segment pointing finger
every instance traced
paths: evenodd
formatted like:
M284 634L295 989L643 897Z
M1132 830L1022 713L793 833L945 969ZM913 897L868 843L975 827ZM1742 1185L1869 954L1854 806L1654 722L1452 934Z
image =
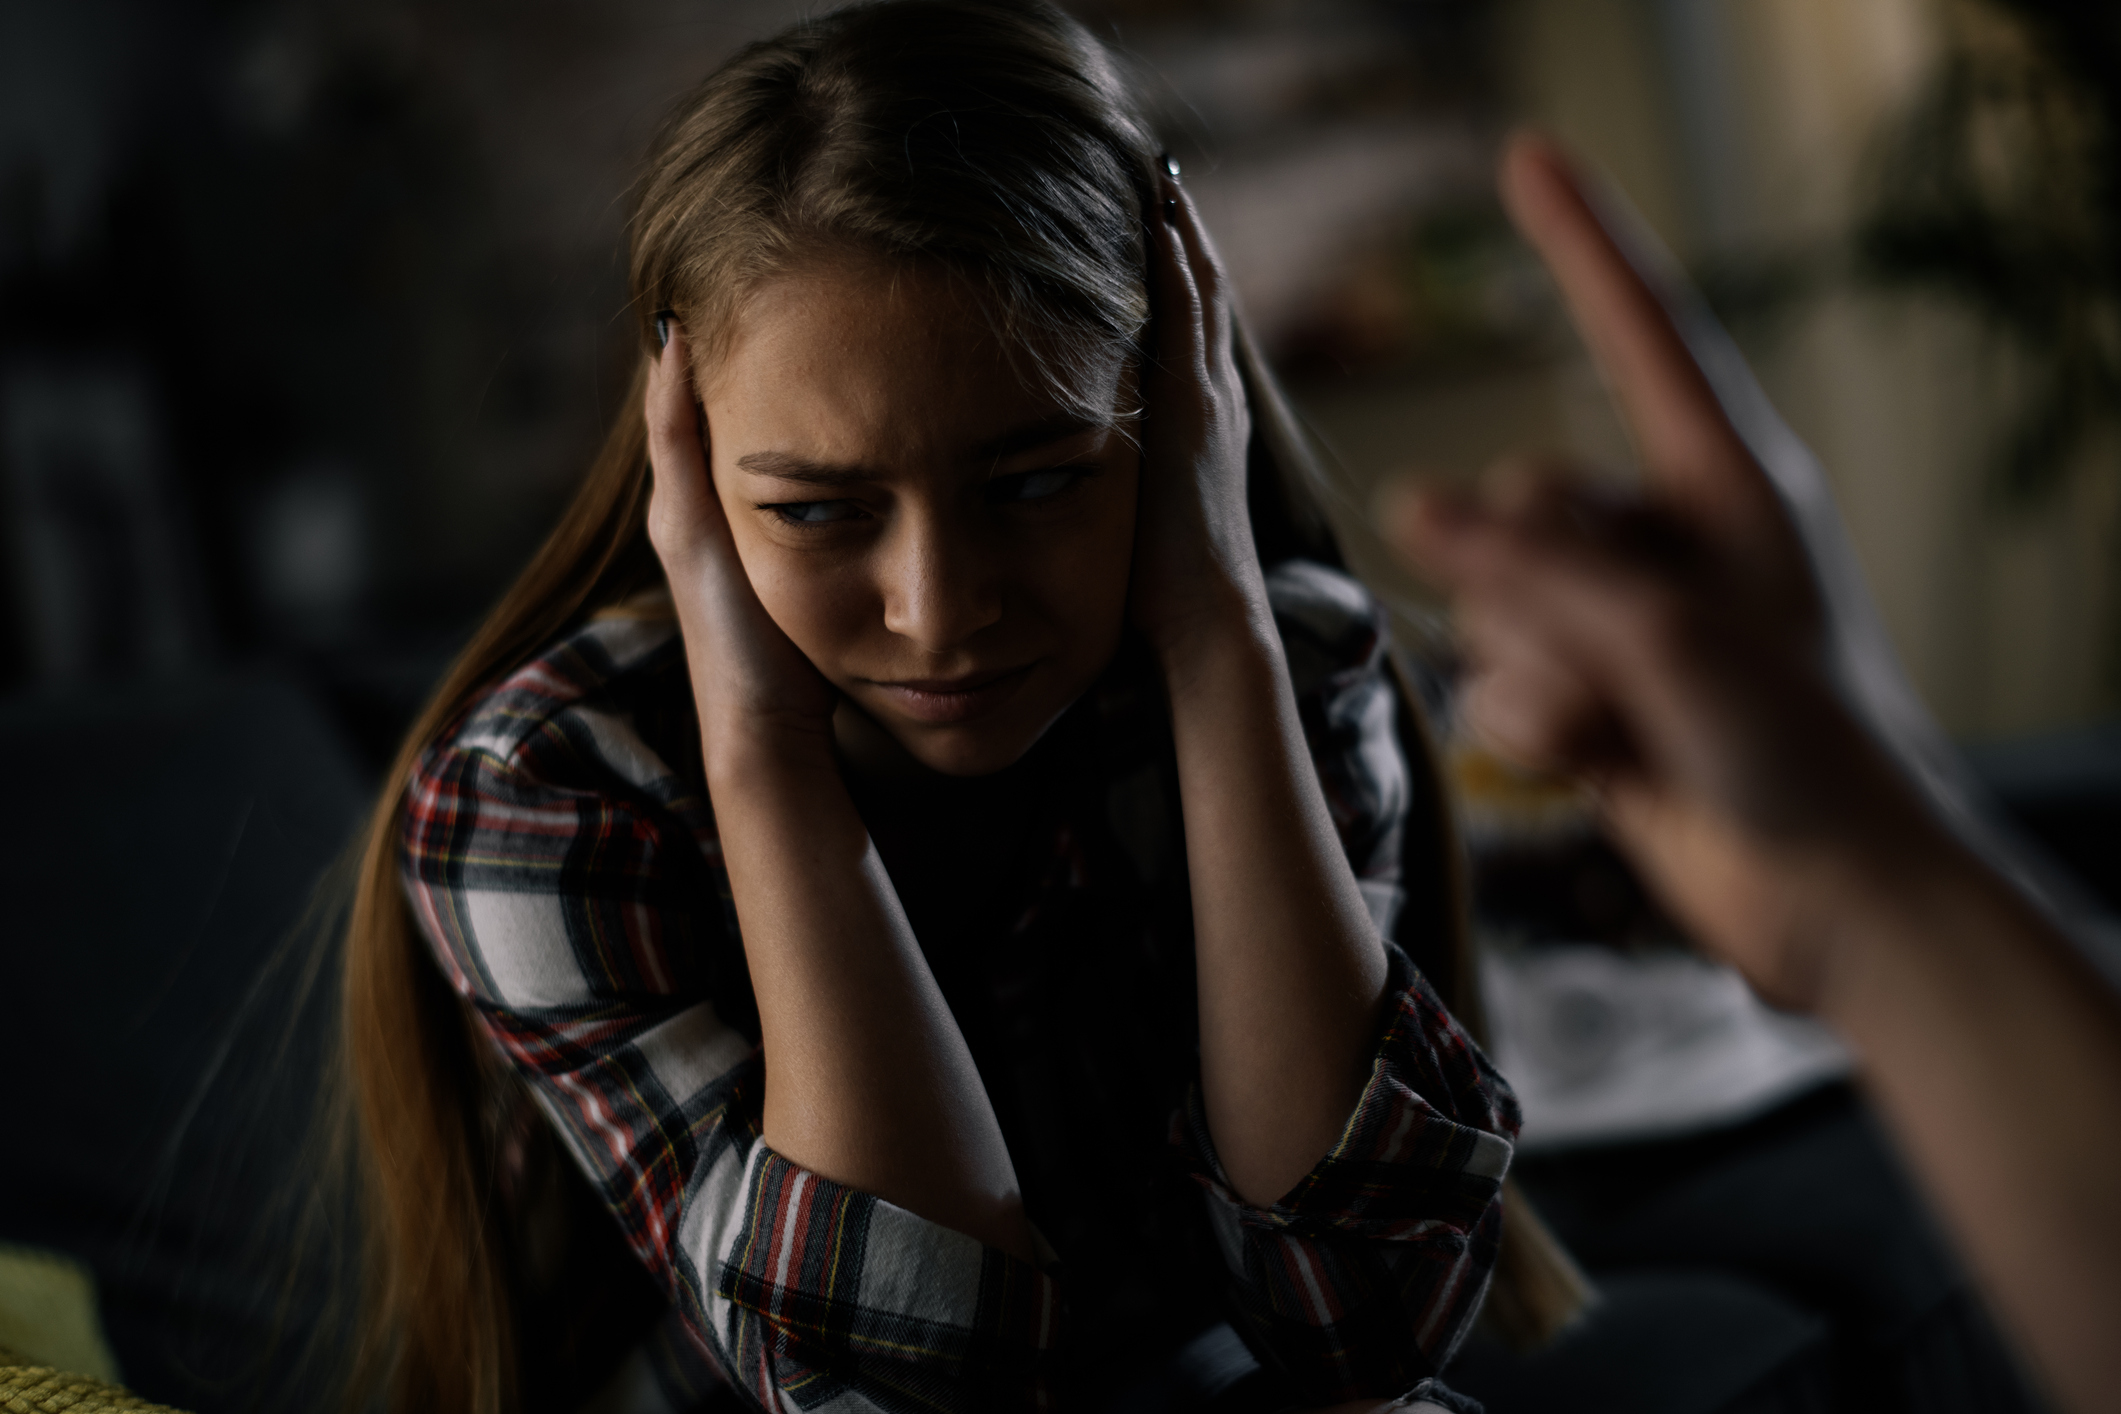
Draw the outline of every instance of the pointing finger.
M1781 521L1779 501L1724 413L1709 383L1658 296L1611 236L1565 155L1546 139L1522 134L1509 143L1499 185L1510 216L1553 273L1576 324L1609 379L1653 481L1726 530L1748 531Z

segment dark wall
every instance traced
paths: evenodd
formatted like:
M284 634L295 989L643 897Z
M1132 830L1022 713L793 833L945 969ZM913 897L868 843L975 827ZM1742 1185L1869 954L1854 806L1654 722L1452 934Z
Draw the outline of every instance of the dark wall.
M0 10L0 506L5 531L0 678L18 685L281 652L353 660L454 638L520 562L593 450L636 345L620 267L625 193L633 162L671 98L741 41L776 25L792 4L672 4L281 3L277 0L36 0Z

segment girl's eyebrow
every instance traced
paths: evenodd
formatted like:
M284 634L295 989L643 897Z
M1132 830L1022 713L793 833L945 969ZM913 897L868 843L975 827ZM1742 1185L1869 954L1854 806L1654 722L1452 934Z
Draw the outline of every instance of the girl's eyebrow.
M840 487L876 479L875 474L859 467L837 466L808 460L789 453L774 451L762 451L748 454L738 459L736 465L741 469L778 479L829 487Z
M777 479L824 487L843 487L877 479L877 473L863 467L823 463L779 450L748 453L735 461L738 468ZM971 454L980 460L998 460L1107 427L1111 424L1065 411L1006 432L977 445Z

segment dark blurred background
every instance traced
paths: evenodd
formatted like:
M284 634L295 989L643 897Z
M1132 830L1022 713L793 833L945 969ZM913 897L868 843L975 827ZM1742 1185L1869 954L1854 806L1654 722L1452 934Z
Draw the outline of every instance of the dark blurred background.
M1733 319L1778 400L1828 465L1901 653L1946 726L1966 738L2008 736L2100 720L2114 708L2112 396L2121 378L2108 108L2117 53L2110 7L2056 0L1087 0L1077 8L1138 59L1260 331L1343 463L1354 509L1386 471L1466 472L1510 443L1556 444L1617 464L1627 452L1572 341L1558 335L1545 283L1502 227L1486 186L1492 139L1525 116L1557 129L1608 171ZM0 508L0 682L13 689L260 658L300 664L380 731L542 535L594 446L633 352L620 249L631 166L674 96L731 50L803 11L776 0L486 6L455 0L10 3L0 13Z
M621 250L632 166L673 98L738 47L817 7L788 0L0 0L0 737L7 745L0 1047L25 1160L0 1159L0 1345L33 1343L197 1409L304 1404L306 1332L332 1328L345 1274L317 1265L281 1281L318 1156L305 1149L329 1037L328 952L294 927L427 687L554 518L595 448L638 351ZM1374 485L1393 473L1467 476L1509 446L1548 446L1624 470L1629 446L1537 266L1506 230L1488 183L1496 140L1525 118L1553 128L1608 174L1699 280L1829 474L1894 642L1923 696L2029 830L2112 904L2121 838L2121 555L2121 242L2114 141L2121 21L2099 0L1083 0L1074 8L1133 57L1265 346L1335 457L1337 528L1412 648L1448 657L1435 604L1385 557L1365 524ZM1631 878L1567 805L1461 760L1508 1055L1532 1104L1528 1152L1719 1131L1839 1075L1846 1061L1761 1011L1726 974L1694 976ZM1759 1347L1686 1395L1620 1389L1614 1408L1720 1409L1825 1337L1746 1298L1731 1308ZM1663 1028L1714 1037L1715 1067L1640 1043ZM1660 1087L1676 1073L1741 1077L1705 1100ZM1724 1309L1684 1287L1642 1298L1678 1311ZM87 1283L85 1317L51 1293Z
M7 471L6 680L17 689L265 659L296 665L355 713L365 749L376 750L440 661L545 530L597 440L634 335L625 313L620 236L631 163L673 95L740 42L794 12L779 5L605 5L12 3L0 23L0 403Z

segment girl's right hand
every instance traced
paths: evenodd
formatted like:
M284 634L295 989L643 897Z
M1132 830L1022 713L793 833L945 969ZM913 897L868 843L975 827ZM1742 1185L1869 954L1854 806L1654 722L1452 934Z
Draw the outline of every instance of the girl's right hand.
M770 765L833 766L833 714L839 695L767 613L746 574L710 470L704 420L691 381L687 342L678 323L670 321L668 341L650 375L644 409L654 483L647 516L649 538L665 570L686 648L710 777Z

